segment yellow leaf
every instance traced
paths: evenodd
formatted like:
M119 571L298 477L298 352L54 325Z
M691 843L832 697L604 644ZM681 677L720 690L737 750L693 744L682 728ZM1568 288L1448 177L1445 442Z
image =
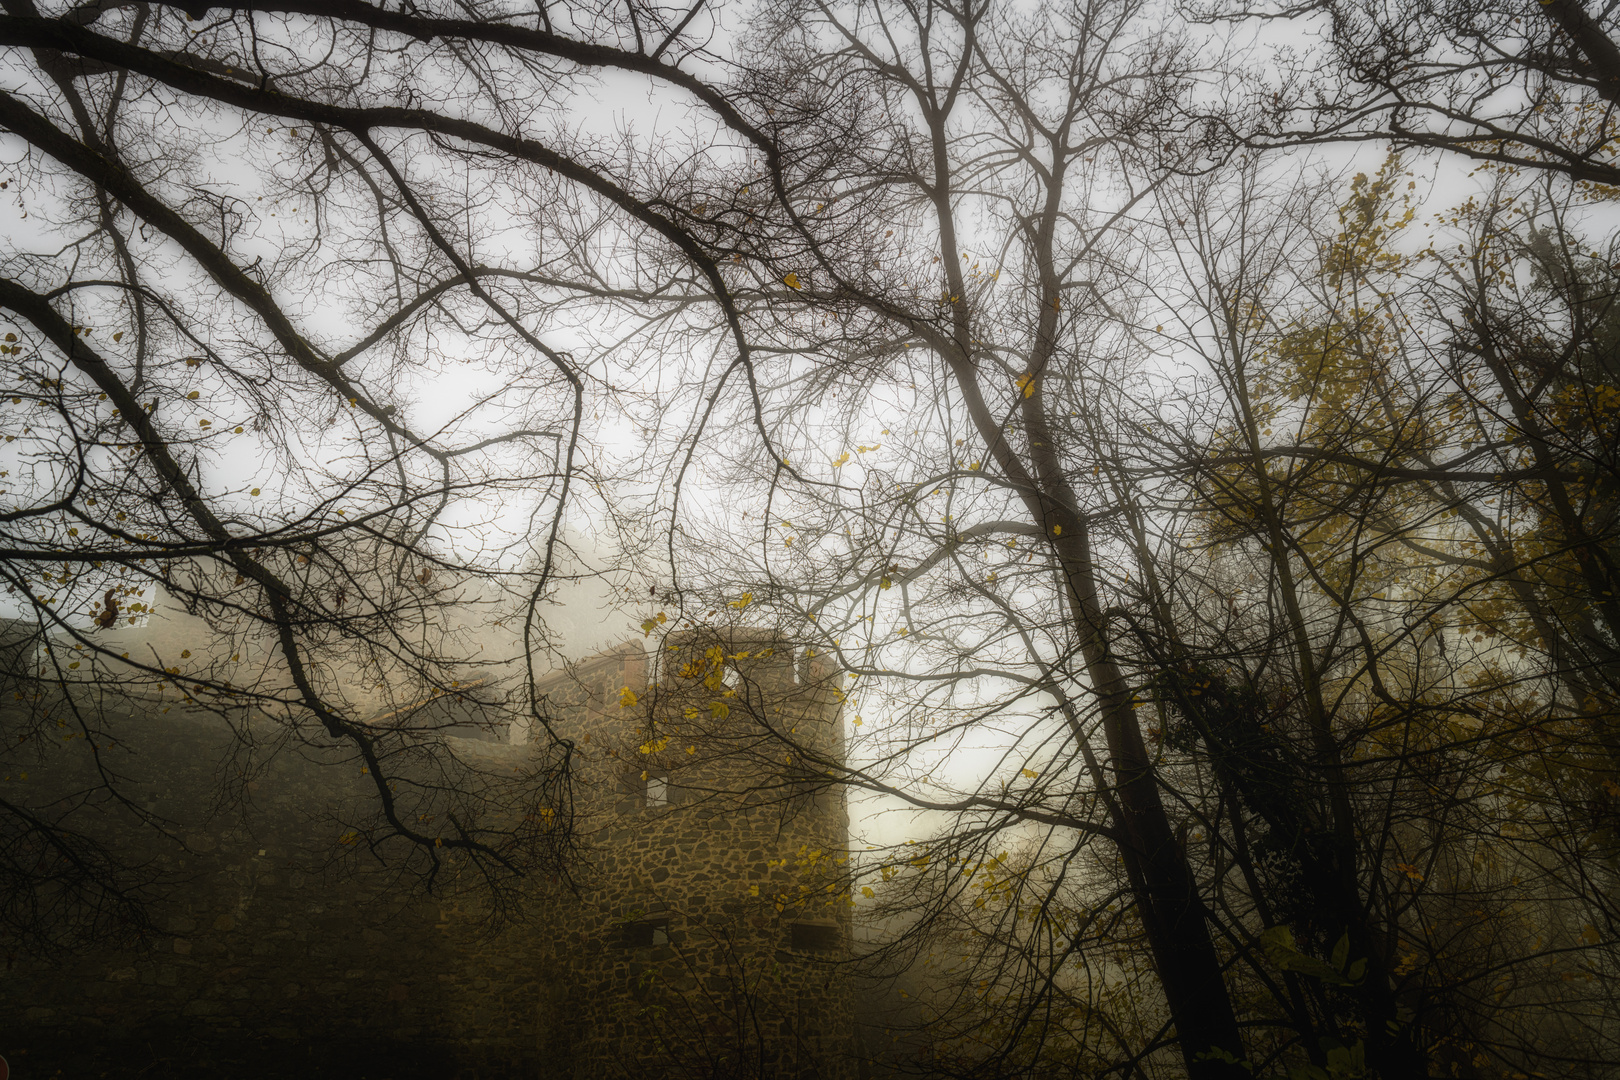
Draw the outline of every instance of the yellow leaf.
M801 290L802 286L795 272L789 272L783 279L783 283L793 290Z
M845 462L849 460L849 451L845 450L842 455L840 455L837 461L833 462L832 467L836 469Z
M200 395L200 391L191 391L187 396L187 400L194 400L198 399Z
M750 592L745 592L739 599L729 603L728 606L734 609L741 610L745 608L751 603L754 595Z
M1026 373L1018 377L1016 381L1016 385L1022 392L1024 397L1028 398L1032 396L1035 390L1035 376L1031 373Z
M873 898L875 895L870 886L863 886L861 890L862 895L867 898Z
M635 706L638 700L637 696L627 685L621 689L620 702L622 708L627 708Z
M756 884L750 886L749 892L750 896L756 897L759 896L759 886Z
M1060 536L1062 531L1061 525L1055 525L1053 530L1054 536Z
M181 658L190 658L191 654L190 650L183 650L181 654Z
M116 332L113 336L113 340L116 342L122 341L121 340L124 335L124 332Z
M254 487L256 488L251 489L250 495L257 497L260 493L260 488Z
M1025 767L1021 771L1021 776L1031 779L1039 779L1039 773Z
M709 703L709 709L714 719L719 720L729 717L729 706L723 701L716 700Z

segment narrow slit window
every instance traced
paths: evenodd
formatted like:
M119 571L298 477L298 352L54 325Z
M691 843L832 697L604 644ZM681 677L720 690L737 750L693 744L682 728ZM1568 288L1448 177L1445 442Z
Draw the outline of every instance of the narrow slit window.
M667 806L669 802L669 788L667 778L653 773L649 772L645 784L644 798L646 806L651 807Z

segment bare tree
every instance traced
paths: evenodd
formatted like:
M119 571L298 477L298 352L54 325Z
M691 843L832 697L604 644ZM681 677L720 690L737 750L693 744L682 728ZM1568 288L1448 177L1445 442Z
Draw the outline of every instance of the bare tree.
M570 831L512 822L569 821L572 746L550 737L533 681L549 640L545 601L573 568L564 526L602 512L613 467L597 436L635 405L636 370L716 294L715 258L697 248L665 188L679 177L640 145L575 129L608 70L706 92L684 69L713 28L707 20L650 8L623 22L582 9L517 20L495 10L444 17L359 3L226 8L137 3L38 7L16 0L0 19L9 72L0 100L12 217L0 288L8 388L0 569L19 618L7 633L6 772L78 758L88 798L109 798L156 829L168 828L129 798L120 714L158 694L215 713L267 750L307 740L346 748L374 786L375 817L350 824L354 847L431 886L449 859L509 901L514 880L539 868L567 873ZM135 919L133 881L118 876L119 856L79 829L84 800L37 802L25 786L5 802L6 919L42 939L75 937L41 914L65 886L89 906L80 929L107 931L104 910ZM541 748L533 769L514 776L485 775L448 752L446 725L469 722L496 732L525 717ZM197 640L159 653L118 643L147 618L159 590L167 607L202 619ZM510 696L478 677L480 631L494 625L522 675ZM440 408L443 386L467 396L464 408ZM459 719L428 705L456 697Z
M798 612L861 687L894 678L902 744L925 745L1009 716L1012 772L930 787L913 755L895 750L849 775L850 782L955 816L952 835L924 858L983 866L986 846L1007 828L1050 829L1063 858L1087 861L1093 843L1106 842L1143 933L1191 1075L1238 1075L1244 1048L1196 881L1176 838L1107 613L1116 600L1105 550L1123 522L1118 494L1094 479L1107 460L1094 436L1098 398L1141 389L1152 330L1135 324L1129 279L1141 260L1140 213L1166 178L1209 161L1205 129L1184 117L1198 74L1193 60L1141 5L1095 3L1023 13L995 5L938 3L904 8L786 4L766 10L749 102L774 139L740 189L763 190L750 254L773 267L778 303L766 310L781 362L757 377L773 389L762 408L777 451L708 467L712 475L758 482L759 498L690 530L707 547L719 537L753 533L751 551L727 549L724 580L769 582L770 598ZM1050 982L1052 970L1037 963L1026 977Z
M755 169L728 172L729 189L756 199L751 250L780 284L754 356L761 396L715 418L722 431L764 415L773 446L680 460L736 495L685 517L685 573L701 566L711 604L740 596L767 604L845 667L856 738L843 782L912 814L912 842L868 857L885 911L908 928L884 946L896 964L921 957L947 972L925 1023L930 1069L992 1074L1061 1067L1079 1074L1152 1068L1172 1045L1191 1075L1235 1075L1279 1065L1310 1075L1421 1075L1434 1068L1603 1069L1609 1002L1550 985L1537 971L1570 955L1601 969L1607 906L1589 863L1552 837L1574 807L1543 787L1537 838L1502 842L1514 752L1540 710L1566 718L1572 699L1550 674L1567 660L1503 667L1492 647L1459 648L1444 627L1502 619L1497 589L1543 556L1520 553L1476 575L1463 535L1433 535L1435 522L1500 505L1504 483L1540 483L1532 465L1483 460L1511 433L1466 439L1452 410L1501 408L1443 353L1464 348L1454 274L1407 242L1395 166L1350 188L1270 189L1265 159L1224 160L1198 91L1214 64L1193 65L1146 10L1111 4L1017 14L992 5L858 6L775 6L758 30L749 103L773 138ZM1602 787L1601 726L1576 720L1568 745ZM1479 983L1502 971L1524 980L1520 995L1487 1005ZM1452 235L1503 275L1497 241ZM1556 999L1584 1019L1553 1027L1532 1021ZM1588 459L1603 442L1589 425L1567 439ZM1599 629L1583 636L1582 671L1608 646ZM1518 932L1535 905L1547 934ZM1525 332L1552 316L1515 309Z
M1578 181L1607 186L1620 182L1615 160L1616 107L1620 105L1620 57L1613 6L1566 0L1533 3L1514 0L1426 0L1413 4L1331 0L1283 5L1193 4L1199 18L1213 25L1256 22L1320 32L1320 47L1286 35L1272 39L1287 44L1263 54L1249 120L1237 129L1256 145L1307 142L1369 141L1455 153L1485 168L1555 172Z

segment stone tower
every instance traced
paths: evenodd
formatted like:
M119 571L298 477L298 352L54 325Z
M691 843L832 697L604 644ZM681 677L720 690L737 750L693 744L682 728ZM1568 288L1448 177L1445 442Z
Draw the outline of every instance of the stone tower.
M841 959L848 955L847 818L841 794L829 781L828 771L842 760L843 739L834 668L763 635L698 631L661 640L649 677L644 653L634 646L583 666L553 692L567 731L590 751L583 779L592 835L592 872L583 881L569 944L559 952L568 984L577 988L580 1038L570 1050L585 1076L642 1075L829 1077L853 1076L851 1003Z

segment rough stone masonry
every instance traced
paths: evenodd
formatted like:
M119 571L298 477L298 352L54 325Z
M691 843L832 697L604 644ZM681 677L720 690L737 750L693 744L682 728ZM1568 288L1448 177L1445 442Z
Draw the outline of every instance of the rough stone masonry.
M401 883L362 859L334 859L334 822L367 794L363 779L314 745L281 752L249 782L241 808L209 813L236 743L218 717L180 711L138 717L125 790L152 812L185 825L176 845L109 806L100 822L125 850L142 850L179 885L154 908L160 933L137 948L41 959L9 952L0 981L0 1049L17 1077L79 1076L612 1077L853 1077L856 1072L848 958L848 908L839 879L849 828L842 798L812 763L841 760L843 740L834 669L762 637L692 635L664 644L651 685L639 643L596 657L544 686L558 729L583 752L578 819L585 839L573 890L556 881L529 881L534 917L491 936L479 932L485 912L431 898L400 901ZM456 738L454 751L474 766L521 766L532 745ZM693 675L719 650L726 659L730 712L718 717ZM72 791L83 779L46 761L29 776L29 797Z

